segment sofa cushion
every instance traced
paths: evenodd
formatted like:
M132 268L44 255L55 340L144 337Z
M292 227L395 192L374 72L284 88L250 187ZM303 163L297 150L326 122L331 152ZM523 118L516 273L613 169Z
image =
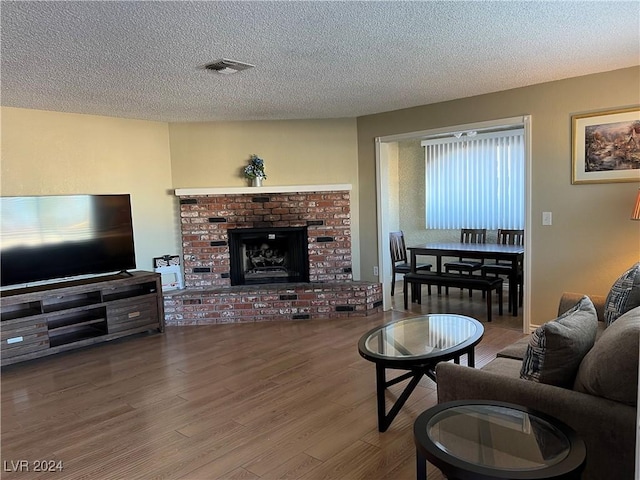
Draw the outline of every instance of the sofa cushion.
M587 354L580 365L574 384L574 390L602 397L634 406L638 403L638 361L640 349L640 307L636 307L618 318L612 325L605 329L604 333Z
M502 375L503 376L511 378L518 379L520 372L522 363L521 360L503 357L497 357L485 365L481 369L484 371Z
M560 299L557 316L558 316L570 309L585 295L581 293L569 292L564 292ZM598 321L604 323L604 313L605 309L606 295L600 295L590 294L589 297L594 305L598 316Z
M609 293L606 298L604 315L605 317L605 322L607 326L611 325L615 320L628 311L640 305L640 262L638 262L619 277L613 284Z
M496 355L497 357L515 359L521 360L525 357L528 345L530 340L530 336L528 335L508 346L499 351Z
M569 388L573 385L576 374L583 358L592 347L595 341L598 321L596 310L588 296L583 296L581 300L572 308L554 320L541 325L532 333L521 368L520 377L529 380Z
M496 354L496 357L521 360L525 357L526 353L531 337L528 335L505 347ZM605 330L604 322L599 320L597 324L596 341Z

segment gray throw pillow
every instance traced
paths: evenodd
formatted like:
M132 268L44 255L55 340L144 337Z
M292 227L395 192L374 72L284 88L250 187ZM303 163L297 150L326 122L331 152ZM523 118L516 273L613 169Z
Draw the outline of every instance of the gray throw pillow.
M594 306L589 297L584 296L574 307L563 314L556 319L538 327L532 334L521 367L520 378L547 384L568 388L572 386L581 361L594 344L597 330L597 314Z
M628 311L640 305L640 261L621 275L613 284L609 293L606 298L605 304L604 319L607 326L611 325L615 320Z
M592 349L587 353L579 367L574 386L574 390L594 395L630 405L636 406L638 398L638 367L640 348L640 307L636 307L618 318L611 326L607 327Z

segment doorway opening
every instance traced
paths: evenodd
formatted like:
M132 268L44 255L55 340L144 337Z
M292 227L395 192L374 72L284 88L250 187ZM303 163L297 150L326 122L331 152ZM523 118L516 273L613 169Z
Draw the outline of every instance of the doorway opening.
M441 128L376 138L377 197L378 227L378 260L380 280L383 286L383 306L386 311L392 308L392 301L390 293L392 272L389 251L389 232L406 228L409 232L407 238L407 245L426 242L419 240L426 235L424 208L424 175L408 175L409 184L400 182L403 165L420 162L424 165L424 150L420 143L427 138L454 136L460 132L484 132L506 130L520 128L524 130L525 170L523 190L525 198L525 241L523 319L523 332L529 333L529 321L530 302L529 287L530 265L529 252L531 225L531 184L531 118L529 115L461 125L454 125ZM407 190L416 195L415 205L407 205L402 199L407 197ZM429 241L447 241L446 239L433 239ZM448 241L458 241L453 238Z

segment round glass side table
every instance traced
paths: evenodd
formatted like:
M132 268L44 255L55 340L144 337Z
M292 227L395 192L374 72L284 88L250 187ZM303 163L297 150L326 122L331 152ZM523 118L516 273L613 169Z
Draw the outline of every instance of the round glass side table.
M421 414L414 424L418 480L426 480L426 460L438 467L448 479L466 480L521 479L578 479L586 458L585 444L569 426L549 416L518 405L494 401L469 400L444 403L431 408Z

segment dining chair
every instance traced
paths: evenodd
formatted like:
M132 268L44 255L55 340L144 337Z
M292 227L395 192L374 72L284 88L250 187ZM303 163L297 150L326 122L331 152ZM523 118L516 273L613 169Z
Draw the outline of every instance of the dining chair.
M446 273L456 272L460 274L464 274L473 275L473 272L481 270L485 260L459 258L458 261L452 261L444 264L444 268ZM466 229L461 229L460 236L460 242L469 244L474 243L486 244L486 229ZM472 297L472 291L470 288L469 292L469 296ZM448 294L448 287L445 288L446 294Z
M496 244L524 246L524 229L499 229L497 235ZM482 265L481 271L483 275L489 274L496 277L503 275L508 277L511 273L512 263L498 260L494 263ZM516 286L518 289L518 300L519 306L522 306L523 300L523 264L518 264L518 276ZM512 297L510 291L508 295L509 301L509 308L511 311L512 305Z
M394 296L396 279L396 274L405 274L411 272L411 266L408 261L405 241L403 231L395 231L389 233L392 271L391 296ZM416 271L425 270L431 270L432 264L428 263L416 264Z

